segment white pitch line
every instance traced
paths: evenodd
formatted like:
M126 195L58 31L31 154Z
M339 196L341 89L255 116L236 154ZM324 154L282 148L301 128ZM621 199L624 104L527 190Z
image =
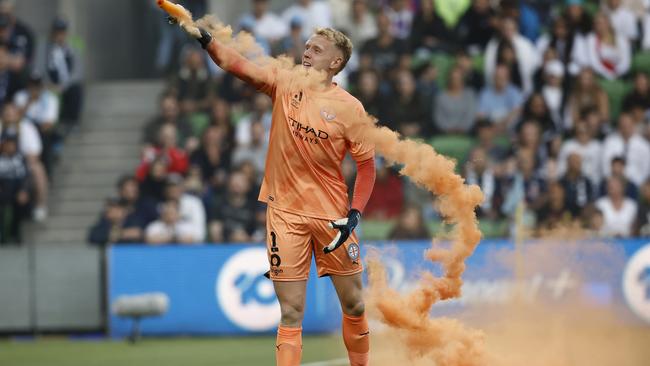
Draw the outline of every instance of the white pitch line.
M347 358L339 358L341 359L337 359L326 361L312 362L310 363L302 364L302 366L330 366L345 365L349 362Z

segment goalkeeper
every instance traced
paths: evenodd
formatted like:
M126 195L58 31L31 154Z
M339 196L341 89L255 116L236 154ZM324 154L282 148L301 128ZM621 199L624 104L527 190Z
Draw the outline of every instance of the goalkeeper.
M302 352L302 327L307 281L313 252L319 276L329 276L337 292L343 312L342 331L351 366L369 365L369 332L364 310L359 242L353 231L370 196L375 179L374 147L353 137L350 120L340 117L344 115L366 116L362 104L331 79L344 68L350 57L352 49L351 41L342 33L330 28L318 29L306 43L302 61L303 68L319 71L323 76L322 85L315 87L293 86L281 71L269 66L260 66L248 60L232 48L212 37L204 28L199 32L184 25L187 32L198 40L217 65L270 96L273 101L272 124L264 179L258 199L267 203L267 246L270 269L267 275L272 280L281 308L281 322L277 331L276 361L279 366L299 366ZM347 188L341 170L342 161L348 151L355 160L358 167L352 202L348 200Z

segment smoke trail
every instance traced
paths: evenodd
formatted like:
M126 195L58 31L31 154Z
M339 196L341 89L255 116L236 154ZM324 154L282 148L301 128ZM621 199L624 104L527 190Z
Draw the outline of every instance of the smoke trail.
M436 195L438 199L438 209L448 224L455 225L451 233L452 245L446 248L434 246L425 253L426 258L443 266L443 277L435 277L430 272L422 275L416 290L405 296L388 287L384 270L378 260L369 264L370 286L367 302L381 321L397 331L401 345L392 345L404 348L408 358L394 362L414 364L420 360L427 364L452 366L484 364L482 333L463 327L458 321L450 319L431 319L429 315L432 306L438 301L461 296L462 277L465 267L464 260L473 253L481 238L474 210L484 198L478 186L467 186L459 175L455 173L455 162L435 152L431 146L413 141L402 139L399 134L385 127L377 127L375 119L367 115L358 115L347 106L327 105L334 108L343 120L353 123L351 130L354 136L374 144L376 150L390 162L403 165L401 174L408 176L412 181ZM196 25L208 29L214 38L231 47L257 64L272 68L278 73L279 85L289 89L322 87L323 73L297 66L288 58L272 58L265 56L251 35L241 32L234 37L232 29L209 16L198 21Z

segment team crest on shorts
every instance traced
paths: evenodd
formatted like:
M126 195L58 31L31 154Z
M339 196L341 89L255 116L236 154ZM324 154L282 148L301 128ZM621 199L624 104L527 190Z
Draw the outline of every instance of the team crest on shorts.
M359 245L355 243L352 243L348 245L347 250L349 258L353 261L357 261L359 258L360 254L360 250Z

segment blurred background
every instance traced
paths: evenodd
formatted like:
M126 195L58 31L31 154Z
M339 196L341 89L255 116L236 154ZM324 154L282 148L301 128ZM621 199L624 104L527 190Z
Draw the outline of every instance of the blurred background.
M265 207L256 201L265 162L271 116L271 99L217 68L199 46L176 27L169 25L154 0L19 0L0 0L0 333L8 336L61 333L108 334L119 338L130 334L131 321L114 315L110 305L121 295L161 291L168 296L170 314L142 325L144 334L246 334L272 331L277 311L269 284L256 280L264 270ZM242 1L188 0L180 2L197 18L212 13L236 31L250 31L268 56L286 54L299 61L313 27L330 26L346 32L356 46L350 64L335 80L354 95L379 122L458 161L457 172L484 191L485 201L477 210L483 237L511 249L515 237L542 237L566 228L592 240L608 241L625 253L608 290L593 290L600 302L627 303L637 322L650 321L650 294L647 290L650 253L641 257L633 296L620 286L626 262L642 251L650 227L650 0L246 0ZM379 246L397 243L424 245L428 238L449 230L435 210L435 199L377 157L377 182L358 231L362 240ZM328 284L310 291L319 313L309 323L315 333L333 331L324 310L337 308ZM342 171L351 190L355 174L353 160L346 159ZM210 321L196 317L219 309Z

